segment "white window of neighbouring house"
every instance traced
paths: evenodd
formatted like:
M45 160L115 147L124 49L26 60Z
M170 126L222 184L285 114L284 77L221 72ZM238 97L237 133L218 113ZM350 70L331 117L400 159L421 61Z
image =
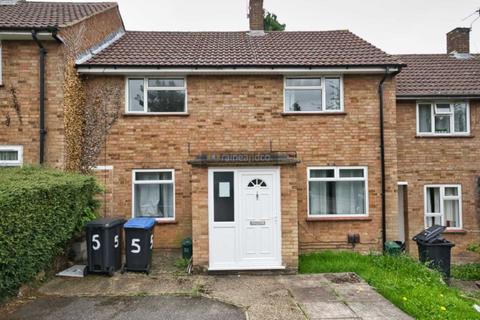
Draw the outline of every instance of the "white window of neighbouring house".
M462 222L461 189L461 185L427 185L425 188L425 227L429 227L433 225L442 225L454 229L462 229Z
M298 78L289 77L285 78L284 89L284 103L285 107L284 111L287 113L306 113L339 112L343 111L343 78L339 76L327 76L325 77L318 77Z
M161 220L174 220L175 216L175 195L174 170L134 170L132 179L133 183L132 190L132 203L132 213L133 217L148 217L157 218Z
M351 216L363 216L368 215L368 206L367 167L313 167L307 169L308 179L308 215L311 217L323 217L330 216L334 217Z
M183 78L128 78L126 89L127 93L126 104L126 113L161 114L187 113L186 96L186 80Z
M3 68L2 70L3 65L2 48L2 42L0 39L0 85L3 85Z
M462 135L469 134L470 130L469 126L470 119L469 104L466 102L419 102L417 105L417 134L422 135Z
M0 146L0 166L21 166L23 163L23 147L21 146L7 146L3 145L5 146Z

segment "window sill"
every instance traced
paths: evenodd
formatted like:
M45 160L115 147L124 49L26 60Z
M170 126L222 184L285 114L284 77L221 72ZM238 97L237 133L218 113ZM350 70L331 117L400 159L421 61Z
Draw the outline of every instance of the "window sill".
M466 234L467 232L466 230L462 229L447 229L442 233L447 234Z
M281 115L284 116L344 116L348 113L341 111L337 112L282 112Z
M476 136L472 135L468 134L469 135L417 135L414 137L418 139L422 139L427 138L425 139L432 138L443 138L452 139L473 138Z
M183 117L187 117L191 114L187 113L175 113L169 112L161 113L155 112L157 113L140 113L132 112L130 113L123 113L122 116L126 116L127 117L132 116L136 117L141 116L164 116L162 117L170 116Z
M157 218L158 219L155 219L157 225L172 224L176 224L178 223L177 220L165 220Z
M307 217L306 220L308 222L328 221L371 221L372 219L371 217L367 216L358 216L346 217L348 216L332 217L328 216L326 217Z

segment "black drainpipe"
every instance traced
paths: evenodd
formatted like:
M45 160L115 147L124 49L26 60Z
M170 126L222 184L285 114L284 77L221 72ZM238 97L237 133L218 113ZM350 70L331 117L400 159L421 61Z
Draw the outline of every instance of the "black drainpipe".
M390 68L389 70L388 66L385 70L385 73L379 84L378 89L379 98L380 118L380 145L381 167L381 203L382 217L381 221L382 225L382 247L384 251L384 245L386 241L386 200L385 163L385 156L384 121L384 82L387 80ZM402 70L399 67L398 70L392 73L392 78Z
M45 126L45 58L47 51L37 37L37 31L32 29L32 37L34 41L35 41L39 48L39 87L40 85L39 94L39 128L40 137L39 152L39 163L42 164L44 163L45 153L45 137L47 132Z

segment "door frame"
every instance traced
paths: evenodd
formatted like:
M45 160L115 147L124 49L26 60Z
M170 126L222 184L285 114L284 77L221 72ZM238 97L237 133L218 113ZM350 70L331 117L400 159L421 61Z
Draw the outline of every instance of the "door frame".
M280 167L208 167L208 225L209 259L209 270L213 271L218 270L262 270L285 269L285 266L282 265L282 244L281 193ZM256 172L272 172L274 185L272 193L277 211L277 220L274 231L277 236L274 243L278 264L274 265L248 265L242 264L240 260L241 250L241 226L239 205L240 193L241 189L239 185L240 182L239 177L239 172L249 172L253 174ZM228 222L214 222L214 195L213 172L234 172L234 223ZM212 239L214 224L235 225L235 263L226 265L212 263L213 244Z

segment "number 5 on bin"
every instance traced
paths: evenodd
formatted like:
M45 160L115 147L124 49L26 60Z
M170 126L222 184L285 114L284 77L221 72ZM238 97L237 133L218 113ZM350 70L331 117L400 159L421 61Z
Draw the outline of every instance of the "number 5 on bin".
M94 234L93 236L92 234L92 246L93 250L97 250L100 249L101 245L99 240L99 236L98 234Z
M140 253L141 249L140 244L139 246L140 239L136 238L133 238L131 242L131 244L132 248L131 253Z

